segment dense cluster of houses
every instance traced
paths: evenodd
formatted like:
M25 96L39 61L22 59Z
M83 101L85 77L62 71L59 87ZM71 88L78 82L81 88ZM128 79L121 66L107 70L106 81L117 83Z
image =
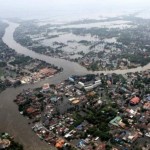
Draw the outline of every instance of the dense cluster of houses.
M8 63L3 69L3 74L0 78L0 82L1 86L6 87L11 86L15 86L15 87L22 84L33 83L45 78L50 77L56 74L56 73L60 71L59 69L52 66L42 61L38 60L34 60L30 58L28 61L18 64L14 64Z
M106 150L104 149L127 150L141 148L149 148L150 126L150 113L150 93L149 95L150 74L149 69L148 71L137 73L129 73L123 76L114 74L104 75L105 74L97 75L73 76L61 83L56 85L45 84L40 88L32 90L32 89L25 90L16 97L15 101L19 108L20 113L29 118L30 118L30 125L32 122L32 130L38 135L41 140L43 140L59 149L71 148L86 150ZM109 134L112 135L105 138L105 134L101 138L102 130L100 134L88 131L95 128L100 124L95 124L96 120L91 122L87 119L90 115L89 111L96 110L106 117L110 118L109 122L101 123L109 126ZM108 111L112 109L112 113Z
M52 76L58 72L62 70L58 68L43 61L37 59L33 59L27 56L22 55L17 53L6 45L3 42L0 37L0 92L7 88L8 87L13 86L17 86L21 84L32 83L33 83L42 79L48 77ZM0 36L2 36L1 33Z
M100 58L98 55L99 55L98 53L100 52L95 52L95 54L91 53L90 53L78 60L79 63L83 66L90 70L96 71L97 70L113 70L120 69L122 70L131 68L135 68L141 66L140 64L134 63L129 60L130 59L124 58L119 58L118 54L119 55L122 55L115 52L117 51L117 50L112 53L110 53L111 49L108 53L105 49L103 52L103 53L107 53L103 56L102 54ZM119 52L121 51L119 50L118 50Z

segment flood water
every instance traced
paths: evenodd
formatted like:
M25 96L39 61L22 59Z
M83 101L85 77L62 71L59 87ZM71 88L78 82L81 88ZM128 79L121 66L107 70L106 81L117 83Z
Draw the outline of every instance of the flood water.
M22 46L15 41L13 37L13 34L15 30L19 25L19 24L7 22L9 25L9 26L6 30L5 34L3 38L4 43L6 43L9 47L13 49L17 52L21 54L23 54L27 56L31 56L30 57L45 61L48 63L53 64L59 67L62 67L64 70L64 72L66 76L67 77L72 74L78 74L87 73L87 70L83 67L76 63L67 61L67 60L57 58L53 58L49 56L46 56L41 54L35 53L35 52L28 49Z
M106 22L105 21L103 22L94 23L84 24L80 23L82 24L71 25L67 25L58 27L59 28L87 28L85 29L92 28L97 28L95 27L100 28L119 28L132 27L128 24L131 23L130 21L118 20L114 21L110 21Z
M55 149L44 142L40 140L36 134L32 132L31 128L28 124L28 120L20 115L18 109L16 105L13 101L15 98L17 94L18 94L24 89L39 87L48 82L52 84L54 83L54 84L58 83L67 78L71 75L74 74L80 74L86 73L86 69L79 65L75 63L67 61L67 60L53 58L39 54L38 54L23 47L14 41L13 36L13 34L15 30L18 26L18 24L13 23L9 23L9 27L6 29L5 34L3 38L3 40L9 47L13 49L17 52L21 54L42 60L46 61L47 62L64 68L64 71L61 73L56 75L52 78L41 81L33 85L33 84L26 85L16 88L9 88L0 94L0 131L4 131L8 132L12 135L14 135L16 140L24 145L25 150L46 150L50 149L51 150Z
M8 132L13 135L17 140L18 141L24 145L25 149L26 150L46 150L50 149L51 150L56 149L51 147L44 142L39 139L36 135L36 134L31 131L31 127L28 124L28 120L20 115L17 108L16 104L13 103L13 101L18 93L19 93L24 89L33 88L41 86L45 83L47 82L52 83L58 83L67 78L71 75L75 74L79 74L92 73L90 72L89 72L84 68L78 64L73 62L69 62L69 61L57 58L53 58L48 56L41 55L27 49L16 42L13 37L13 34L15 30L19 25L15 23L6 22L9 24L9 25L5 32L5 34L3 38L3 40L9 47L13 49L17 52L33 58L35 58L46 61L47 62L64 68L64 70L62 73L58 74L53 77L49 79L44 80L34 84L25 85L17 88L9 88L0 94L0 131L4 131ZM116 73L123 74L129 72L133 72L145 70L150 69L150 63L142 68L140 67L133 69L124 70L106 71L98 71L93 73Z

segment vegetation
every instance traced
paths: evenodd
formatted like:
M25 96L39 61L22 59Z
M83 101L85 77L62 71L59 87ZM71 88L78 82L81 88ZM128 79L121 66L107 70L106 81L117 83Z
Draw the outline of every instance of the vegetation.
M6 149L9 150L23 150L23 145L20 144L16 142L12 141L10 147Z
M6 65L6 62L0 62L0 69L2 67L6 67L7 63Z
M23 148L24 150L23 145L19 144L19 143L14 141L13 137L12 137L7 133L0 133L0 139L6 139L10 141L10 143L9 147L6 148L6 150L23 150Z
M0 77L3 76L3 71L0 67Z
M21 55L22 56L16 56L14 61L10 62L10 64L14 66L17 65L23 65L27 63L27 62L31 60L32 59L28 56L25 56Z

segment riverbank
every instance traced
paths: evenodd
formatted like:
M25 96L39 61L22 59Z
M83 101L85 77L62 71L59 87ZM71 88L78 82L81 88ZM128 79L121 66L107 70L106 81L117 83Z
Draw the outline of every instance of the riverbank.
M53 64L59 67L60 68L62 67L64 70L65 75L66 73L66 78L70 75L76 74L77 75L92 73L96 73L94 74L101 73L107 74L112 73L121 74L125 74L129 72L137 72L144 71L150 68L150 63L143 67L139 67L131 69L119 70L120 69L116 70L96 71L89 71L85 68L77 63L66 60L59 58L55 58L48 56L42 55L44 54L39 54L26 48L22 46L14 40L14 39L13 35L17 27L19 27L19 24L10 22L8 21L4 21L9 25L6 29L5 34L3 38L3 42L11 48L15 50L17 52L25 55L26 56L30 56L30 57L45 61L48 63Z
M47 79L34 84L30 84L18 87L19 88L9 88L4 91L0 94L1 99L0 102L0 120L1 124L0 127L0 131L4 131L8 132L12 135L14 135L15 139L24 146L25 150L44 150L48 149L55 150L55 149L44 142L39 140L39 139L34 132L33 133L30 126L29 128L28 121L28 120L18 113L18 109L16 105L13 102L19 92L20 93L24 88L24 90L30 88L34 88L42 86L45 82L49 82L53 84L59 83L60 81L66 79L59 74L50 79Z
M48 63L55 64L58 66L65 68L65 70L61 73L56 75L52 78L40 81L40 82L34 84L30 84L22 86L15 88L9 88L4 91L0 94L1 98L0 109L0 122L2 122L0 129L2 131L6 131L15 136L18 141L19 142L24 145L25 150L39 150L50 149L51 147L51 150L56 149L49 146L45 143L40 141L38 137L31 131L31 129L28 124L28 120L22 117L18 112L17 106L13 103L13 101L18 93L20 93L23 89L34 88L38 87L43 85L44 83L49 82L53 84L58 83L65 79L74 74L82 74L86 73L86 71L83 67L83 71L81 68L78 64L67 61L61 59L59 60L42 55L38 54L23 47L14 41L13 36L13 34L18 25L13 23L9 24L8 28L6 30L5 34L3 38L4 43L6 44L17 52L33 58L37 58L37 59L46 61Z
M140 67L132 69L125 70L105 71L100 71L94 72L88 71L83 67L76 63L61 59L55 58L50 57L35 53L35 52L31 51L17 43L13 38L13 34L15 30L19 25L19 24L7 22L9 25L5 32L5 34L2 41L17 52L33 58L38 58L36 59L42 60L55 65L59 67L61 67L65 70L63 72L57 75L56 75L52 78L44 80L34 84L30 84L26 85L16 88L9 88L0 94L0 120L1 124L0 126L0 130L9 132L10 134L15 136L18 141L19 142L24 145L25 149L26 150L44 150L49 149L53 150L52 148L45 143L40 141L38 137L32 132L30 127L29 127L27 119L23 118L18 112L17 106L13 103L14 98L15 99L16 95L20 93L23 89L34 88L41 86L45 83L48 82L52 84L58 83L66 79L70 76L75 74L78 75L86 74L91 73L106 73L104 74L111 73L124 74L130 72L142 71L146 70L150 68L150 64L147 65L142 68Z
M64 59L54 58L40 54L36 53L35 52L28 49L24 47L19 44L14 40L13 35L16 29L19 25L19 24L9 22L5 21L5 22L10 25L6 28L5 34L3 38L3 42L11 48L15 50L17 52L21 54L23 54L27 56L41 60L43 60L48 63L53 64L54 64L60 68L63 68L66 75L67 78L69 74L84 74L89 72L83 67L76 63L65 60Z

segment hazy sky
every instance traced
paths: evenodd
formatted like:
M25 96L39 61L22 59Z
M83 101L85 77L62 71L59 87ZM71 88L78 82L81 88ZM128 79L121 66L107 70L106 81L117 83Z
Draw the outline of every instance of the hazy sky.
M75 15L83 15L94 14L98 13L96 14L102 15L99 13L103 12L107 12L109 13L123 11L128 11L132 9L146 9L150 8L150 0L0 0L0 17L24 17L28 18L33 17L37 17L60 16Z

